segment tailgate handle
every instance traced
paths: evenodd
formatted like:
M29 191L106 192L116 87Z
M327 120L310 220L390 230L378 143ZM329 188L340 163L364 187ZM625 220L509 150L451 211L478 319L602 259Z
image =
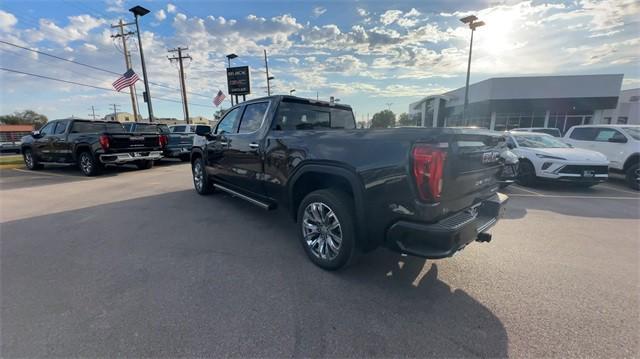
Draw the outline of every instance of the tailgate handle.
M255 143L250 143L249 146L251 149L257 149L259 148L259 144Z

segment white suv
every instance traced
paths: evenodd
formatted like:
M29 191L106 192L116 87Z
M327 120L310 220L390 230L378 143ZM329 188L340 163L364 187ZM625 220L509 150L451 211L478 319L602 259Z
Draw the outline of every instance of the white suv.
M610 160L609 169L612 172L624 173L628 184L632 189L640 190L640 126L636 125L584 125L571 127L562 139L567 143L579 148L583 148L597 151L602 153Z

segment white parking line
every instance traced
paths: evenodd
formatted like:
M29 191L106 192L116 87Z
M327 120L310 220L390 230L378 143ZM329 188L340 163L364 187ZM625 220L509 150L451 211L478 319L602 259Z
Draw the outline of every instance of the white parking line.
M523 194L514 194L512 193L507 196L517 197L521 197L544 198L558 198L581 199L608 199L615 200L619 199L622 200L633 200L640 201L640 197L620 197L598 196L579 196L557 195L545 195Z
M606 185L602 184L601 184L597 186L601 188L606 188L612 190L624 193L633 194L637 195L640 194L640 192L634 192L620 189Z
M546 195L537 192L522 188L522 187L515 185L511 185L512 188L529 193L535 195L540 196L544 196Z

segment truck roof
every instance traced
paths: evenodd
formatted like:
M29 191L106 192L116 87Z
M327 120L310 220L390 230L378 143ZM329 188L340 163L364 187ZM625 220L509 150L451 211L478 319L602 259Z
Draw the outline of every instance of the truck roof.
M267 100L272 100L279 101L300 103L314 105L328 106L348 110L352 110L351 106L346 104L340 104L336 103L332 105L327 101L318 100L288 95L272 95L248 100L239 104L245 104Z

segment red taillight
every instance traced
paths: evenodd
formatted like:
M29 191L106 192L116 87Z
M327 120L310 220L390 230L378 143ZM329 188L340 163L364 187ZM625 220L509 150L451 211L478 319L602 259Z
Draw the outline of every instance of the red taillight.
M442 149L427 145L416 145L413 149L412 153L413 157L413 174L419 193L421 199L427 201L435 201L439 200L442 190L443 170L446 157L446 152Z
M99 140L99 142L101 146L104 151L108 150L110 146L109 137L106 135L100 135Z
M159 135L159 146L161 147L165 147L167 145L168 141L168 137L165 135Z

